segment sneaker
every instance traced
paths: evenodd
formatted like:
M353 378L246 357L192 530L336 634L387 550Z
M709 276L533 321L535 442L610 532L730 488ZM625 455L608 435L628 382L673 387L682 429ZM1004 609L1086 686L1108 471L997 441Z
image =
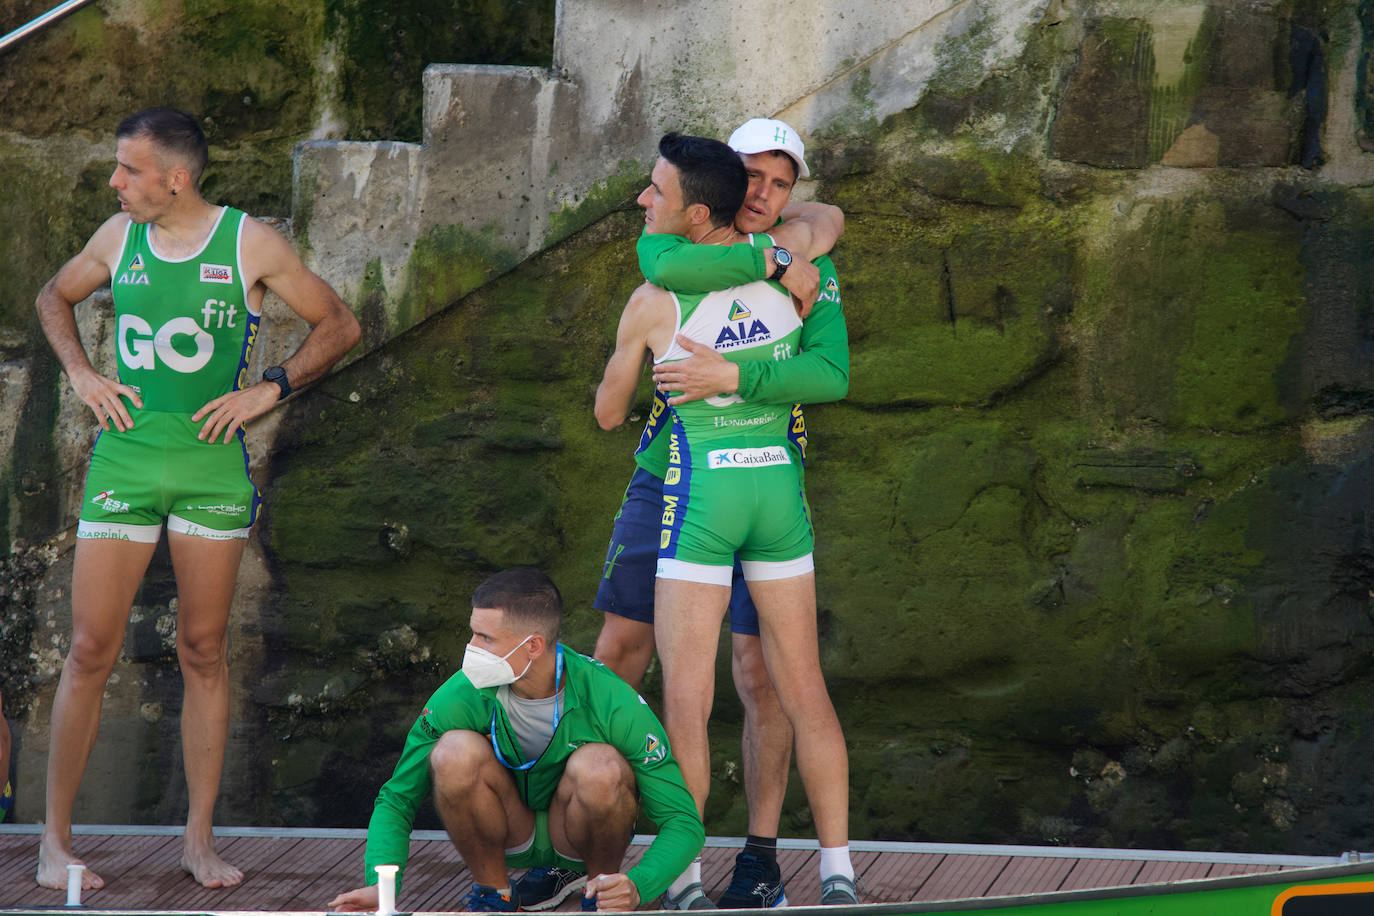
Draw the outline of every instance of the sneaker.
M513 885L514 895L523 910L540 911L554 908L575 891L582 889L587 884L587 874L559 867L534 867Z
M499 893L494 887L474 883L470 891L464 900L463 912L514 912L519 909L518 899L513 892L508 895Z
M596 912L598 909L595 897L589 897L584 894L581 899L581 910L584 912Z
M822 888L821 904L825 906L836 906L857 905L859 902L855 880L837 874L823 879Z
M677 895L673 895L669 892L665 892L661 901L661 910L702 910L719 908L704 893L703 885L699 882L694 882Z
M718 901L718 906L723 909L760 908L788 906L778 864L773 859L746 851L737 855L731 883Z

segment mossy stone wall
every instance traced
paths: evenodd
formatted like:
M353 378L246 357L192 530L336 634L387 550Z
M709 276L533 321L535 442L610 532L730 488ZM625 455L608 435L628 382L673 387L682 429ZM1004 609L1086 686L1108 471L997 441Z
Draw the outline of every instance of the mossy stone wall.
M1361 29L1341 4L1217 3L1170 15L1123 15L1117 5L1049 6L1015 61L989 72L978 32L940 48L940 70L915 108L881 120L858 113L812 135L817 196L845 207L849 229L835 252L851 336L854 378L846 401L809 409L808 493L815 517L822 658L851 749L853 837L1330 853L1374 841L1365 771L1374 732L1374 539L1365 509L1374 499L1373 181L1337 183L1301 166L1313 104L1292 96L1294 34L1314 29L1330 75L1363 53ZM632 247L640 215L628 208L581 222L575 235L467 294L285 406L258 533L268 573L254 669L241 673L260 756L233 764L252 793L225 798L227 821L360 826L359 788L380 784L422 699L461 663L469 591L492 570L518 563L544 567L562 587L569 608L565 641L589 651L601 619L590 605L643 413L612 434L597 430L590 407L623 302L637 282ZM736 736L740 718L721 655L709 832L736 835L746 827ZM1239 119L1257 110L1277 161L1215 167L1197 157L1226 156ZM807 808L794 779L781 831L809 835ZM1169 150L1192 157L1193 168L1160 165ZM1185 58L1142 55L1193 47ZM1246 105L1204 104L1229 93Z

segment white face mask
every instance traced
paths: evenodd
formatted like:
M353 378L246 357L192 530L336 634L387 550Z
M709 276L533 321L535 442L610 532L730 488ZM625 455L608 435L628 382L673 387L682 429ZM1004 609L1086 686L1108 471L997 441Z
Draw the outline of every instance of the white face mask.
M466 648L461 669L468 677L473 686L479 689L510 684L523 677L532 663L532 658L520 673L516 674L507 659L526 642L531 639L532 635L525 638L504 656L497 656L492 652L469 643Z

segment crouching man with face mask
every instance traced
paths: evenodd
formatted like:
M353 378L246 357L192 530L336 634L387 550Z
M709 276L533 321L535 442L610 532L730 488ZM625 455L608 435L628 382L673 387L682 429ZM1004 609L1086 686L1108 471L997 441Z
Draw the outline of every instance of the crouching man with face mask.
M536 868L537 880L558 886L526 889L526 896L548 909L583 888L583 910L628 911L656 898L701 852L704 829L659 721L635 691L603 665L557 643L563 607L558 590L548 578L534 569L511 569L490 577L472 594L471 633L462 668L431 696L408 736L398 764L376 799L366 841L365 886L335 897L329 908L354 911L378 910L377 865L391 864L405 867L415 811L432 786L435 805L454 844L475 879L463 911L516 911L520 906L521 884L510 885L507 868ZM660 831L640 862L624 874L620 870L640 806Z

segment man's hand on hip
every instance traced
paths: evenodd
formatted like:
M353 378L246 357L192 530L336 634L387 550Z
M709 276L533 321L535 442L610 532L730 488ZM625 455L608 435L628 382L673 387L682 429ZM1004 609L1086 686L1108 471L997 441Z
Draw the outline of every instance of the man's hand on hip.
M667 402L673 406L710 397L736 393L739 385L739 367L708 346L679 333L675 338L678 345L688 350L692 355L684 359L654 365L653 376L655 386L662 391L677 391L682 392Z
M69 376L74 391L93 411L102 429L108 431L112 420L117 431L124 432L133 427L132 419L123 401L127 397L137 408L142 408L141 398L133 388L110 379L89 368L73 372Z
M191 418L194 423L206 419L198 435L200 441L215 442L222 431L224 444L230 442L235 432L248 422L269 411L278 401L281 389L275 382L259 382L248 388L230 392L212 400L200 408Z

